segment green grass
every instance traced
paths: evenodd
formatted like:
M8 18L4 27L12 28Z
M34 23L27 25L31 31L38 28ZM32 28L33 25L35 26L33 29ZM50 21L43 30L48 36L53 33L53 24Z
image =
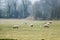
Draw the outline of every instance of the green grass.
M53 22L50 26L49 28L44 28L43 26L44 22L47 22L45 21L32 21L24 20L20 20L16 19L18 20L14 19L3 19L5 20L1 19L0 20L0 39L12 39L25 40L39 40L43 39L48 40L60 40L60 21L53 21ZM15 24L19 24L19 28L17 29L13 29L13 25ZM34 26L35 27L30 27L31 22ZM23 24L26 22L27 22L27 24Z

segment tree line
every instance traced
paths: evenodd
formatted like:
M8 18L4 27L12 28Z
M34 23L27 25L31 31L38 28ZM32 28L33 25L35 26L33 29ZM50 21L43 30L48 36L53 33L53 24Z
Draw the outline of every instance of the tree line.
M29 0L4 0L6 1L0 0L0 18L18 18L22 19L23 18L32 17L37 20L38 19L60 19L60 0L42 0L36 1L33 5L32 2Z

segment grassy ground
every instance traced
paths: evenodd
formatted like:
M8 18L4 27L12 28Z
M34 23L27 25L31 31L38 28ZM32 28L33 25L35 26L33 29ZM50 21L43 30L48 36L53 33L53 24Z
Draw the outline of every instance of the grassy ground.
M60 40L60 21L53 21L53 22L50 26L49 28L44 28L43 26L44 22L47 22L45 21L30 21L26 20L12 19L0 19L0 39L12 39L25 40L39 40L43 39L48 40ZM19 24L19 28L17 29L13 29L13 27L15 24ZM35 27L30 27L31 22L34 26ZM27 24L25 24L26 21Z

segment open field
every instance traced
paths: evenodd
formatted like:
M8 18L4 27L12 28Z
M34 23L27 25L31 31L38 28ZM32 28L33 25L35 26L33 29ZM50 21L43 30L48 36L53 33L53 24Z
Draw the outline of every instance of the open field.
M45 28L43 25L45 24L43 23L48 21L32 21L33 20L29 21L31 20L27 20L13 19L0 19L0 39L8 39L6 38L11 39L25 40L39 40L43 39L48 40L60 40L60 21L53 21L53 23L48 27L50 28ZM19 28L17 29L13 29L13 26L16 24L20 25L19 26ZM33 27L30 27L30 24L33 24ZM27 24L25 24L26 21Z

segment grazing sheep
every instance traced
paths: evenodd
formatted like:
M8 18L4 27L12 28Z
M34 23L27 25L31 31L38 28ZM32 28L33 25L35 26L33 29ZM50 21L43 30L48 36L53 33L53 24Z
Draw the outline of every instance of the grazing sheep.
M30 27L33 27L33 24L30 24Z
M18 26L17 24L13 26L13 29L18 29L19 28L19 24Z
M50 28L49 27L49 22L45 24L44 23L44 27Z

